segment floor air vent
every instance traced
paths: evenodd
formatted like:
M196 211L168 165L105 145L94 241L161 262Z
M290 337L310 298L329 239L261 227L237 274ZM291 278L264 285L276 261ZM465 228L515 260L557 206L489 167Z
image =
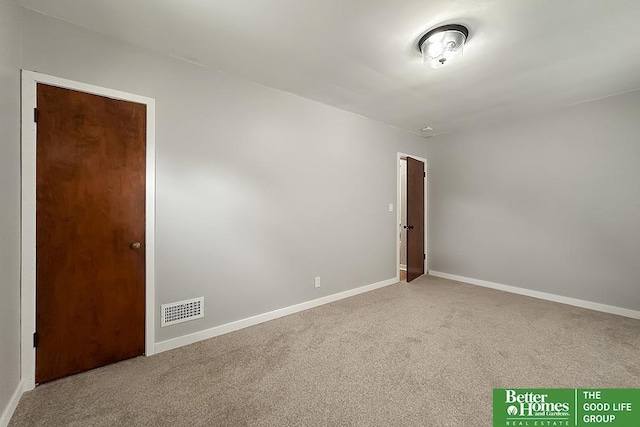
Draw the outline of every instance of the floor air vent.
M204 297L197 298L161 305L161 327L163 327L179 323L204 317Z

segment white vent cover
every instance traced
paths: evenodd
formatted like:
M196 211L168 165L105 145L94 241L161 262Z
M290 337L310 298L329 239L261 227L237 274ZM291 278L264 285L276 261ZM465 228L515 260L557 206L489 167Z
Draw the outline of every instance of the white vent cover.
M197 298L161 305L161 327L163 327L179 323L204 317L204 297Z

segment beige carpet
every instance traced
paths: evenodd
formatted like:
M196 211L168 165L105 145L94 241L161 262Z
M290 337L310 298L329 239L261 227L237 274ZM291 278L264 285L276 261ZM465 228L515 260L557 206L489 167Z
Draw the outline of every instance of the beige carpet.
M492 387L640 387L640 321L425 276L409 284L401 283L155 356L138 358L44 385L23 396L10 426L138 426L245 426L491 426Z

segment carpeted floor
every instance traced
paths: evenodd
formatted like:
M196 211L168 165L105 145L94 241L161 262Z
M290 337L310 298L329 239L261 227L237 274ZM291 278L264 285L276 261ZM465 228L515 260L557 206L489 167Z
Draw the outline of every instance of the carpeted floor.
M401 283L148 358L141 357L40 386L22 397L10 426L137 426L246 426L491 426L492 387L640 387L640 321L440 279L424 277L409 284Z

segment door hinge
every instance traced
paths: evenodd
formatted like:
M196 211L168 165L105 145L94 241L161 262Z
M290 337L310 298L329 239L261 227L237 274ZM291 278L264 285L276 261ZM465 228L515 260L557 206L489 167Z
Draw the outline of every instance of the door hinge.
M36 348L38 343L38 337L37 332L34 332L33 335L33 347Z
M423 254L423 259L426 260L426 254Z
M426 179L426 172L423 172L423 175Z
M38 121L38 109L36 108L34 108L34 122L37 123Z

